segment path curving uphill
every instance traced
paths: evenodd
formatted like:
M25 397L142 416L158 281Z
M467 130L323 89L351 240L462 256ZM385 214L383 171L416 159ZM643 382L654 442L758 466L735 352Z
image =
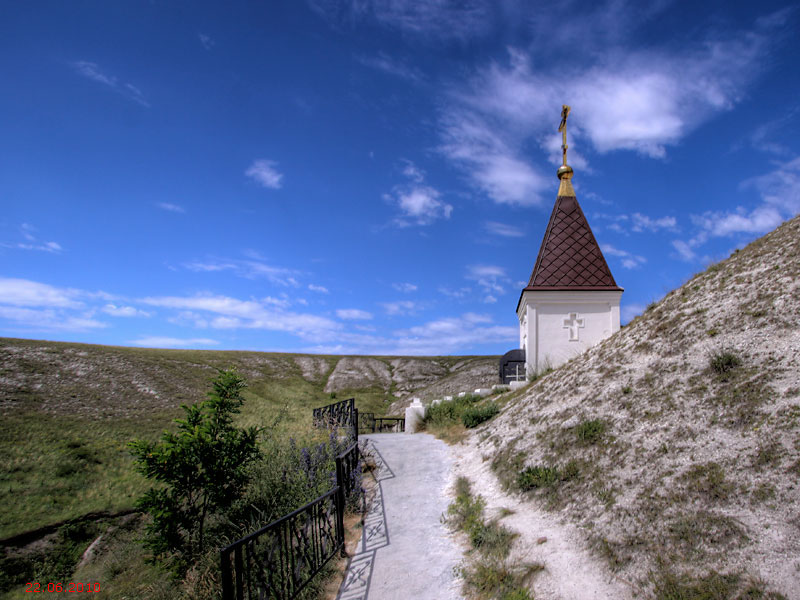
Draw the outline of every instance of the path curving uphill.
M455 570L463 556L463 548L441 522L440 516L446 511L450 500L447 490L452 486L453 458L451 447L427 433L413 434L394 433L363 436L377 462L376 476L377 484L358 547L350 562L337 598L343 600L456 600L462 598L460 591L461 583L456 577Z

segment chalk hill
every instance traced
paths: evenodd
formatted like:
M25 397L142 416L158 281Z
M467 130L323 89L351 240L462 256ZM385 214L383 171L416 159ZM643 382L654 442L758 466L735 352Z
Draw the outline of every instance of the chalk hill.
M475 431L473 440L502 480L513 489L526 489L531 502L582 528L591 547L604 557L618 577L660 598L754 598L759 587L800 599L800 220L799 216L697 275L653 305L614 336L535 382L507 405L497 418ZM518 475L525 467L540 467L521 480Z
M443 385L459 390L468 390L494 383L497 377L497 357L386 357L328 356L237 351L157 350L4 338L0 338L0 412L20 409L98 418L128 416L149 412L176 409L180 404L204 398L210 381L217 369L235 366L248 380L249 392L278 403L300 397L314 406L328 402L332 391L340 398L353 394L358 400L370 398L372 410L413 394L432 398Z

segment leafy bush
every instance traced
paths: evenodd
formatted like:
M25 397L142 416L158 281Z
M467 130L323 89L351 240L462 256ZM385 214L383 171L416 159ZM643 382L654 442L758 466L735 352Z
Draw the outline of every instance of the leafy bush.
M131 451L135 458L137 470L149 479L163 485L148 490L137 505L152 516L152 522L148 527L145 545L154 552L154 557L166 560L176 574L181 574L207 550L206 528L209 521L219 518L240 496L248 481L248 466L260 457L256 442L257 428L239 429L233 426L233 414L238 413L243 401L240 391L246 386L244 381L234 370L225 370L214 380L207 400L187 406L182 404L186 419L177 419L178 433L164 432L159 443L139 440L130 443Z
M593 444L600 440L605 432L606 428L606 424L601 420L595 419L582 422L575 428L575 432L579 441L584 444Z
M481 406L474 406L466 408L462 414L462 420L465 427L469 428L473 428L482 423L490 419L499 413L499 408L494 402Z

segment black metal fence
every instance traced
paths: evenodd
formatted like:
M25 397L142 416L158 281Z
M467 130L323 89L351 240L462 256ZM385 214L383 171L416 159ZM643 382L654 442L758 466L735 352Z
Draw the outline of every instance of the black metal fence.
M358 437L358 410L355 406L353 398L345 400L322 407L313 409L312 417L313 421L313 426L320 428L325 427L330 428L334 427L349 428L352 432L351 437L357 441Z
M336 457L336 487L302 507L221 550L222 600L289 600L296 597L338 551L344 551L344 513L347 503L355 501L357 507L360 496L360 453L357 442Z
M375 417L375 413L359 413L358 417L359 433L403 432L405 425L405 419L393 417Z

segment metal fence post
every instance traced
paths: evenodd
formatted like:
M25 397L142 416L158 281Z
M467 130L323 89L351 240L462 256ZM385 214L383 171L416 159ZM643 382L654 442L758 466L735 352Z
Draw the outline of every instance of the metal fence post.
M353 411L354 418L353 416L354 425L353 423L354 433L354 439L355 443L358 443L359 429L359 412L357 408L354 408Z
M342 556L346 556L345 546L344 521L345 495L344 494L344 477L342 459L337 456L335 460L336 470L336 477L338 489L336 496L337 524L337 543L340 544Z

